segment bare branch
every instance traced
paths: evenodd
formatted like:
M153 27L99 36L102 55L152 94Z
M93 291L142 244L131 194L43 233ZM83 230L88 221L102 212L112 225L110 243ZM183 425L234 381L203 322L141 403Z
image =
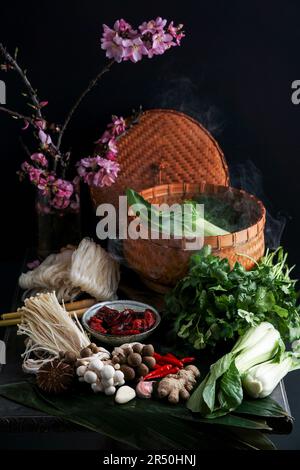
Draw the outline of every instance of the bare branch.
M105 73L109 71L112 65L115 62L113 58L96 76L95 78L91 80L88 86L79 97L71 109L67 116L59 134L57 144L57 149L61 148L60 147L63 135L73 115L84 98L96 85Z
M38 97L36 92L32 86L26 75L26 72L22 70L22 69L17 62L16 59L11 56L2 43L0 43L0 52L4 57L9 64L13 67L23 80L24 84L27 89L30 96L38 117L42 119L42 116L40 108L40 101Z
M33 125L35 124L35 120L31 117L21 114L18 112L5 107L0 106L0 111L2 111L7 113L14 117L20 119L24 119L22 120L27 121Z

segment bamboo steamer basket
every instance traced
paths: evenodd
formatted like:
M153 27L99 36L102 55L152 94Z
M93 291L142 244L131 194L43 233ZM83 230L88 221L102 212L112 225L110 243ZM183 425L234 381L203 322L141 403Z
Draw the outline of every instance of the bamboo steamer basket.
M243 207L247 207L249 219L252 225L242 230L225 235L205 237L198 241L205 245L211 245L213 254L219 257L228 259L231 267L238 261L247 269L253 268L256 261L262 257L265 249L264 234L266 211L261 201L242 190L202 182L194 184L188 183L179 183L156 186L139 192L145 199L154 204L169 203L167 204L180 203L187 199L191 199L200 194L217 194L225 198L229 194L238 203L243 203ZM137 272L148 287L157 292L164 293L174 286L177 282L185 276L188 270L189 260L194 251L187 249L187 242L186 238L169 240L141 239L134 240L127 238L123 243L123 250L126 261L130 268Z
M193 183L204 181L215 184L228 186L229 182L228 168L222 152L217 143L205 128L192 118L180 112L169 109L152 109L142 113L138 123L131 128L118 141L118 162L120 166L120 171L117 180L111 187L99 188L90 188L91 196L95 209L102 203L112 203L118 209L118 196L124 194L127 188L131 188L137 191L158 185L186 181Z
M120 166L120 172L116 182L109 188L91 188L91 196L95 209L102 203L111 203L118 209L118 197L125 194L126 188L131 188L139 192L152 203L170 202L168 203L180 202L188 197L206 192L223 192L229 189L229 172L223 153L217 143L207 130L194 119L180 112L170 109L152 109L142 113L139 122L130 129L118 141L118 162ZM158 292L165 292L186 274L190 257L193 252L186 249L185 240L132 240L128 239L123 242L124 255L127 264L136 271L150 288ZM228 258L232 267L236 260L250 270L254 264L252 258L257 261L264 253L264 239L265 209L261 202L254 197L242 191L231 189L238 195L249 199L255 208L253 212L253 224L245 230L220 237L206 237L203 243L211 245L214 254L223 258Z

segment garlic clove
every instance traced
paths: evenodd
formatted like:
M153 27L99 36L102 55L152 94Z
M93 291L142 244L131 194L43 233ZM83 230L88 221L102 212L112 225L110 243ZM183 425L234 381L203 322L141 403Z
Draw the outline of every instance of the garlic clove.
M153 390L153 381L145 381L142 380L137 384L136 389L136 393L139 398L142 398L147 399L151 398Z
M116 403L120 404L124 404L130 401L135 398L136 394L135 390L132 388L128 386L124 385L125 386L121 386L117 391L115 398Z

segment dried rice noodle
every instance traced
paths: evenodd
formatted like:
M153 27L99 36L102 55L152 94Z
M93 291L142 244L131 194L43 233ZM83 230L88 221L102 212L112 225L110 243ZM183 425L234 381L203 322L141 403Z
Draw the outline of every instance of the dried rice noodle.
M37 292L48 292L54 290L59 301L65 300L66 301L73 300L80 292L80 288L73 286L70 280L70 272L72 257L75 248L71 249L67 249L57 254L51 254L36 268L20 275L19 284L21 288L26 289L25 295L29 294L33 295Z
M119 265L106 251L90 239L86 238L82 240L77 249L66 249L60 253L49 255L38 267L31 271L22 274L19 279L19 286L27 291L24 295L55 290L59 302L72 300L81 292L86 292L98 300L108 300L114 298L117 290L120 278Z
M101 247L88 238L82 240L77 249L72 256L72 261L70 275L71 282L73 286L80 287L82 291L87 292L98 300L110 300L115 294L119 283L120 277L119 264Z

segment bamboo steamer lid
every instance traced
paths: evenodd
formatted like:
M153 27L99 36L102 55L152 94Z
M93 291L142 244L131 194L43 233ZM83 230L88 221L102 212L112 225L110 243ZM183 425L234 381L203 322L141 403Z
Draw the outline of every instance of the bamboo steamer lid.
M194 119L183 113L169 109L152 109L142 113L138 123L131 128L118 142L118 161L121 167L117 181L109 188L91 188L91 196L95 207L102 203L112 203L117 207L119 195L123 195L128 187L138 191L161 184L178 183L182 182L197 183L204 181L208 183L229 186L229 177L228 168L223 153L217 143L207 130Z

